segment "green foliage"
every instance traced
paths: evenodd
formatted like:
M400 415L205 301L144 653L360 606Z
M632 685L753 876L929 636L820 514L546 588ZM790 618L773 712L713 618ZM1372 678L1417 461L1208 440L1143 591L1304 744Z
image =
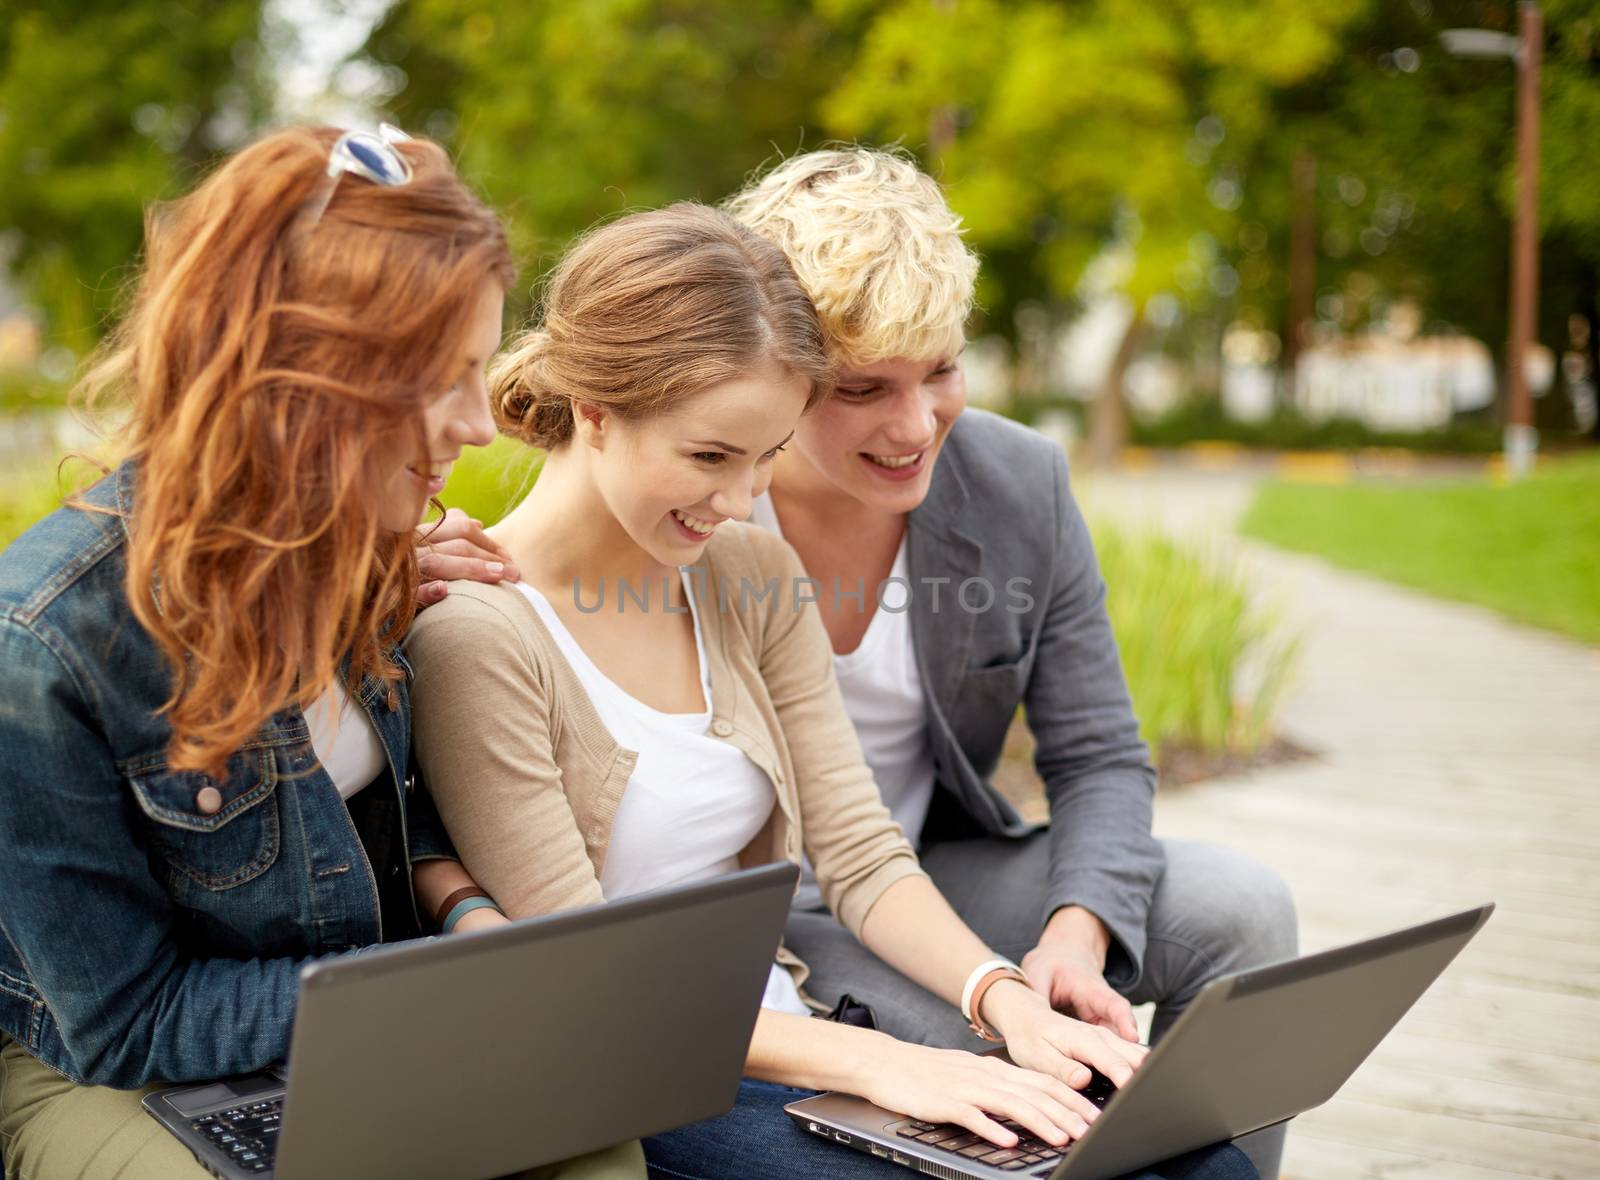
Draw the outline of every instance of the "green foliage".
M21 371L0 369L0 414L20 410L25 411L60 407L66 403L69 386L65 383L46 380L26 370Z
M1143 738L1155 749L1175 743L1211 751L1254 752L1266 737L1297 658L1298 640L1286 634L1272 613L1256 605L1242 576L1229 562L1154 532L1132 533L1099 521L1092 529L1108 593L1107 605Z
M1231 177L1236 164L1270 128L1273 92L1321 70L1340 50L1340 34L1367 6L1347 0L1280 0L1243 6L1234 0L1188 0L1184 4L1151 5L1129 0L940 3L900 0L882 6L867 25L854 60L823 107L831 127L848 135L904 139L949 186L953 205L967 218L976 244L1000 263L989 272L985 292L990 305L1010 308L1025 299L1070 299L1089 260L1113 238L1129 248L1130 264L1120 284L1138 306L1159 290L1200 293L1212 237L1230 236L1232 198L1212 199L1213 182Z
M1273 483L1262 487L1242 526L1247 535L1439 595L1489 607L1519 621L1566 633L1590 643L1600 643L1600 460L1600 453L1546 462L1533 477L1506 487L1480 481L1425 485L1376 483L1331 487Z
M531 489L542 464L543 453L505 436L499 436L487 447L466 449L455 464L439 499L448 507L459 507L488 526L495 523Z
M1322 318L1346 331L1361 331L1401 298L1417 302L1430 325L1450 325L1486 342L1500 356L1507 334L1510 226L1515 197L1515 68L1509 60L1453 59L1438 39L1446 27L1478 27L1517 33L1517 6L1480 0L1397 1L1372 5L1346 30L1340 54L1276 98L1274 128L1238 164L1244 182L1238 237L1226 242L1241 274L1240 317L1278 330L1286 322L1292 160L1302 152L1316 158L1318 177L1314 207L1318 250L1316 288L1327 300ZM1595 275L1600 266L1600 160L1589 143L1600 111L1600 7L1591 0L1555 0L1544 4L1546 31L1542 79L1541 198L1542 247L1540 340L1560 352L1567 347L1570 314L1597 318Z
M541 271L549 267L569 238L605 216L680 199L715 201L737 188L751 170L777 152L816 146L821 137L809 114L837 66L828 66L841 52L827 27L799 0L608 0L577 4L541 0L515 5L466 0L400 0L372 36L368 50L375 59L403 70L410 81L392 105L403 124L437 135L457 149L463 170L511 220L519 251Z
M9 0L0 19L0 205L0 228L16 231L14 265L28 294L44 312L49 339L82 353L95 344L141 244L143 206L182 190L214 152L232 147L252 128L264 104L264 88L254 65L261 0L183 0L130 4L109 0Z
M400 0L370 39L368 53L409 78L392 107L400 120L454 142L466 170L515 222L519 244L544 267L567 237L609 213L681 198L718 200L773 154L816 146L828 136L902 142L944 180L987 261L982 297L998 330L1010 331L1010 312L1024 299L1069 300L1087 263L1114 237L1136 247L1123 285L1139 302L1159 289L1200 289L1196 236L1227 236L1231 217L1206 196L1212 180L1272 125L1272 94L1317 70L1339 51L1341 31L1365 9L1365 0L1276 0L1251 6L1220 0L1157 7L1130 0L996 0L860 2L625 0L566 6L546 0L510 7L481 0ZM1230 120L1227 152L1193 154L1196 122L1220 111Z

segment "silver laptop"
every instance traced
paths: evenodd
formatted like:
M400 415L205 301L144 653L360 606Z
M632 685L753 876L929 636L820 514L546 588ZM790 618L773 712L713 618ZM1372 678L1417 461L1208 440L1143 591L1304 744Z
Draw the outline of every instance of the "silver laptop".
M1493 904L1355 944L1218 978L1206 986L1119 1092L1099 1074L1085 1093L1103 1112L1082 1139L1064 1149L1050 1147L1013 1123L1022 1138L1017 1149L1001 1149L957 1127L914 1121L854 1096L827 1093L785 1107L803 1130L945 1180L960 1178L1049 1177L1053 1180L1103 1180L1283 1121L1329 1100L1487 920Z
M797 880L797 867L784 862L582 910L312 963L304 967L287 1071L163 1090L144 1099L145 1108L184 1142L213 1174L231 1180L324 1178L406 1180L485 1180L725 1113L735 1099L756 1017Z

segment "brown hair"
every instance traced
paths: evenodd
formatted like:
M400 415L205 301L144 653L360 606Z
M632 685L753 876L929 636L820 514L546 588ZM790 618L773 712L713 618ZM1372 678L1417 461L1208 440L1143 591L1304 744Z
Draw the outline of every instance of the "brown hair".
M641 418L664 412L697 392L744 374L766 359L808 380L808 409L831 389L833 373L820 320L782 251L716 209L688 202L624 217L589 232L562 259L544 291L542 326L523 333L501 356L490 372L491 399L501 431L546 450L564 445L574 434L573 399L605 407L624 417Z
M414 617L417 571L411 536L384 533L379 524L377 455L407 433L421 437L420 411L458 378L459 348L486 279L508 287L515 275L502 224L459 180L442 148L421 139L398 145L413 171L411 183L393 188L345 175L315 224L300 213L319 188L337 129L295 128L273 133L229 159L192 193L147 217L145 261L130 313L108 341L83 384L91 399L110 390L132 396L129 457L138 463L127 554L127 592L134 614L158 644L172 668L170 765L221 776L227 760L274 712L292 703L306 708L330 684L347 655L352 683L367 674L392 687L404 675L385 655Z

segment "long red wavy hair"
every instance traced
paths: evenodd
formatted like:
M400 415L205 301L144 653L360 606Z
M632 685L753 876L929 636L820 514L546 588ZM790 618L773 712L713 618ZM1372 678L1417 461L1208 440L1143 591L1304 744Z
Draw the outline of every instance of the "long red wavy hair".
M145 261L130 311L84 379L89 399L114 392L130 398L129 457L138 463L127 556L127 592L134 614L157 642L172 668L170 766L221 776L227 760L280 708L310 705L330 684L347 656L352 685L367 675L387 684L391 708L403 673L385 655L414 618L418 577L412 539L380 528L378 455L409 432L422 448L421 408L456 380L464 334L486 278L508 287L515 275L502 223L460 180L441 147L421 139L398 145L415 173L408 185L388 188L345 175L318 221L298 214L318 189L338 130L294 127L269 135L229 159L189 194L147 217Z

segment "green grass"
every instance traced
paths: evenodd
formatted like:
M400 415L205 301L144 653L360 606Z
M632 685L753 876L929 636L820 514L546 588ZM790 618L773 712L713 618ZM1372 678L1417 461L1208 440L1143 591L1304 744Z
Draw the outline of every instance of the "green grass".
M1531 478L1504 487L1485 481L1420 484L1372 483L1335 487L1274 483L1262 487L1242 524L1244 534L1431 593L1488 607L1518 621L1564 633L1590 643L1600 643L1600 452L1545 462Z
M1256 604L1241 574L1228 560L1154 532L1128 532L1099 521L1092 530L1108 592L1107 605L1142 735L1154 750L1175 744L1215 752L1253 753L1271 733L1271 723L1297 658L1298 638L1285 633L1273 611Z
M98 478L98 470L81 460L70 460L58 470L59 458L52 457L27 462L15 469L0 473L0 550L4 548L31 525L61 505L63 497L80 491Z

